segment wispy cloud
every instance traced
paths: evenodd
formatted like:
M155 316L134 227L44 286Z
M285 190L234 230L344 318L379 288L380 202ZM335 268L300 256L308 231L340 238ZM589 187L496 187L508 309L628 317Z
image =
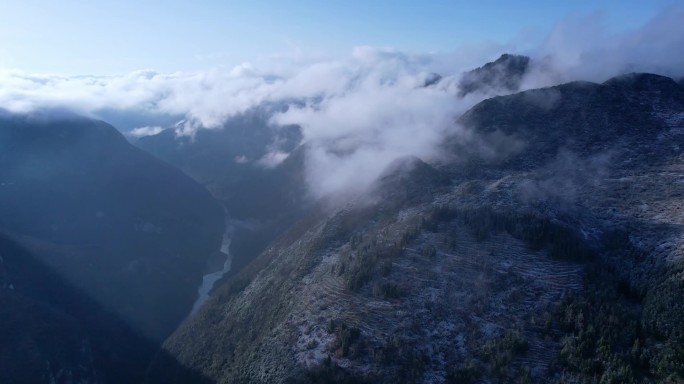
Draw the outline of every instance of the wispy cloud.
M144 111L154 116L161 114L185 117L185 121L175 127L179 135L193 135L197 129L219 128L230 118L263 104L276 104L282 107L270 119L273 124L299 124L307 147L307 176L312 193L317 196L362 192L378 177L386 166L399 157L416 156L428 161L440 158L439 145L447 133L453 133L455 117L489 94L480 94L458 99L458 79L462 72L494 59L501 53L501 47L493 45L466 49L450 53L408 54L388 48L358 47L346 58L308 57L300 51L294 56L265 59L232 67L189 73L159 73L152 71L137 71L124 76L104 77L91 76L73 77L33 74L7 70L0 72L0 106L11 111L27 112L39 108L66 108L95 117L103 110ZM684 10L680 7L668 9L640 28L613 33L606 28L600 15L570 17L556 25L538 46L517 53L529 54L535 64L524 79L523 88L540 87L574 79L600 81L627 71L649 71L675 76L684 76ZM276 149L262 159L252 159L265 166L275 166L288 155ZM153 134L159 130L158 123L152 122L129 133L133 136ZM435 86L423 87L434 71L445 77Z
M132 129L128 134L133 137L137 138L159 134L161 131L162 133L163 128L159 126L143 126L145 127L140 127Z
M684 22L684 7L674 6L664 10L641 27L618 32L610 31L606 24L605 15L600 13L589 15L569 17L556 25L545 39L542 44L531 51L531 55L540 60L545 60L545 65L553 69L554 78L546 81L556 82L560 80L583 80L600 82L618 74L629 72L649 72L672 76L684 76Z

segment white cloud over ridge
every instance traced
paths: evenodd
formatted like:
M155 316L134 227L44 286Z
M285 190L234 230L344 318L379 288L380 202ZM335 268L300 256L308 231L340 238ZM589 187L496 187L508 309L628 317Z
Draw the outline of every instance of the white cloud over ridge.
M140 127L132 129L128 134L133 137L137 138L159 134L161 131L162 133L163 128L159 126L143 126L145 127Z
M672 7L638 29L614 33L607 31L598 15L569 18L558 24L538 47L516 52L514 45L443 54L408 54L385 48L358 47L346 58L310 58L299 55L293 58L280 58L193 73L159 73L152 71L137 71L124 76L106 77L85 76L73 77L28 74L10 70L0 71L0 107L15 112L27 112L41 108L65 108L96 117L99 110L146 111L150 113L185 116L185 121L176 127L178 135L193 135L199 128L218 128L228 119L265 103L292 103L288 109L271 117L272 124L299 124L308 147L307 178L313 194L320 197L341 193L358 193L364 191L391 162L402 156L416 156L429 161L441 157L437 150L447 131L453 130L454 118L487 95L472 95L462 99L456 98L459 73L496 58L505 48L508 52L528 54L541 66L524 79L524 88L535 88L572 80L602 81L612 76L629 71L655 72L673 76L684 76L684 9ZM275 152L260 161L267 166L276 166L288 154ZM437 86L423 87L425 81L433 71L446 76ZM129 133L133 136L153 134L159 130L152 124Z

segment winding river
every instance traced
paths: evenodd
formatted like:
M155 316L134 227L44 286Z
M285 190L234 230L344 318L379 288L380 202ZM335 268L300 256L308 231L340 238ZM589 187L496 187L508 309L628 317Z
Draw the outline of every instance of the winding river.
M203 276L202 283L198 289L198 297L193 306L190 315L191 316L195 314L207 300L210 296L210 293L216 282L222 278L231 269L232 257L229 250L231 241L230 235L233 229L227 226L226 230L224 234L220 250L222 254L224 254L226 258L222 269L218 271L212 272Z

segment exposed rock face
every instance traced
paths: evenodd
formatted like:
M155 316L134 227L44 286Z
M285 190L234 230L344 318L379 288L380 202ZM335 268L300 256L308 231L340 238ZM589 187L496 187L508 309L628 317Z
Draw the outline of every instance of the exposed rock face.
M4 115L0 120L0 230L10 233L43 263L106 310L113 312L146 336L156 340L164 339L186 315L193 302L208 256L219 249L224 225L222 208L202 187L179 171L130 145L121 134L108 124L71 115L49 116L40 113L31 115Z
M530 57L518 55L503 54L498 59L483 66L463 74L459 83L459 96L463 97L468 94L475 92L501 91L508 92L513 92L519 89L522 79L527 72L530 64Z
M352 202L338 211L317 214L293 227L244 270L221 287L200 312L185 324L164 343L168 356L157 358L150 371L150 382L185 382L173 368L171 356L215 382L393 382L422 383L587 381L654 382L683 378L684 308L677 298L684 294L683 228L684 168L684 89L667 77L633 73L598 84L578 82L486 100L464 114L458 122L474 133L468 143L456 138L445 143L455 156L450 163L434 167L414 159L390 172L378 184L372 200ZM513 68L524 68L528 61L513 59Z

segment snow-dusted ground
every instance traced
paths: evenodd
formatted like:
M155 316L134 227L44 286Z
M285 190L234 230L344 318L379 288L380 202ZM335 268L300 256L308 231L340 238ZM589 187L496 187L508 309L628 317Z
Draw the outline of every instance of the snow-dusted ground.
M190 315L194 315L208 299L213 288L216 282L222 278L226 273L230 271L232 262L232 257L229 251L231 240L230 235L232 228L228 227L225 232L220 250L226 257L225 261L221 270L210 273L203 276L202 283L198 289L198 297L193 306Z

